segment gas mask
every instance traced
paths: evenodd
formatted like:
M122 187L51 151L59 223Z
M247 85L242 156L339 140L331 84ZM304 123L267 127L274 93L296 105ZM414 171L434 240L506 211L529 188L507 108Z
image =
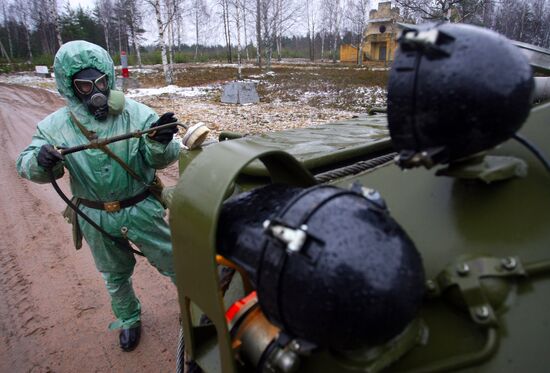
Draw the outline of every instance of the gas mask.
M107 118L108 110L109 83L107 74L105 74L98 70L93 68L87 68L73 75L72 79L74 92L81 102L84 103L90 113L94 116L96 120L102 121Z

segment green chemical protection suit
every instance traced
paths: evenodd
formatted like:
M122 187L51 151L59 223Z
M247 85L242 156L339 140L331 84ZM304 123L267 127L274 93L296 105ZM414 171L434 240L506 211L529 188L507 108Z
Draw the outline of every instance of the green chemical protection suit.
M106 138L148 128L158 119L157 114L145 105L124 98L120 92L111 91L119 96L118 102L109 107L109 114L104 122L96 120L74 94L71 79L75 73L87 68L94 68L107 74L110 88L115 89L115 75L113 61L104 49L81 40L64 44L55 56L54 69L58 90L67 101L67 105L48 116L40 122L29 146L22 152L17 160L17 170L21 176L39 183L49 183L49 173L37 163L37 155L42 145L51 144L59 148L76 146L90 142L70 117L71 112L86 130L97 133L98 138ZM65 167L70 174L70 186L74 197L104 202L125 200L143 193L154 178L155 170L163 168L174 162L178 157L180 147L174 140L165 145L146 136L109 144L108 148L140 176L142 182L137 181L118 163L100 149L92 149L66 155L63 162L57 163L53 169L57 178L62 177ZM80 205L80 209L107 232L115 237L126 237L140 249L152 265L174 281L174 275L171 241L169 227L164 219L165 211L159 200L150 195L145 200L115 212L110 212ZM97 269L101 272L112 300L112 308L117 320L110 325L110 329L119 328L127 329L139 325L141 306L132 288L131 277L135 263L134 254L117 246L108 238L79 217L78 221L83 235L90 246Z

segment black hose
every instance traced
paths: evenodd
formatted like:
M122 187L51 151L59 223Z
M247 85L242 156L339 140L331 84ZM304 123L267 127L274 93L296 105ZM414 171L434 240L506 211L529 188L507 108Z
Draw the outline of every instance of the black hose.
M55 175L53 169L49 169L50 182L55 190L65 203L81 217L93 227L108 238L113 241L116 246L124 250L129 250L133 253L137 255L144 256L144 254L132 248L127 240L121 239L110 234L103 229L90 218L81 211L77 206L73 204L70 200L63 192L58 185L56 181Z
M549 173L550 173L550 163L541 150L534 144L527 139L516 133L512 137L521 144L525 146L530 152L534 154L537 159L539 159Z

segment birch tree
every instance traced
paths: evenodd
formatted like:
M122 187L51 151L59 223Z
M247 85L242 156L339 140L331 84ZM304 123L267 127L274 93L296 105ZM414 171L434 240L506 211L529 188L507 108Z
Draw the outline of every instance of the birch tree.
M262 33L261 12L263 0L256 0L256 39L257 45L256 49L257 53L257 63L260 70L262 69L262 54L263 46Z
M400 8L408 10L419 22L434 20L447 19L453 22L466 22L473 21L473 18L481 14L482 11L491 0L394 0Z
M125 0L126 12L126 21L130 32L130 36L134 50L137 59L137 63L140 68L142 67L142 62L140 50L139 33L141 28L142 20L142 15L137 0Z
M306 0L305 8L307 21L307 25L308 51L310 60L313 61L315 60L315 39L317 16L318 11L317 7L318 5L316 0Z
M30 14L29 16L30 7L29 2L25 0L22 0L16 3L16 11L20 23L24 29L25 42L27 51L27 58L26 63L31 64L33 59L32 48L31 50L30 31Z
M330 34L332 38L331 56L334 64L337 60L337 51L338 43L340 35L340 30L342 19L342 7L341 0L323 0L322 6L323 10L323 17L327 22L327 30Z
M155 13L155 17L158 31L158 41L160 45L161 49L161 57L164 75L166 84L169 85L173 84L173 77L172 66L168 64L167 49L165 38L165 22L163 21L162 10L160 0L145 0L153 9Z
M13 47L11 31L11 17L8 17L8 14L6 10L6 3L2 1L2 7L4 24L4 28L5 28L7 32L8 44L9 51L9 55L13 60ZM7 57L7 52L6 55Z
M111 17L113 13L113 5L111 0L96 0L96 12L99 23L101 24L103 29L106 48L109 53L113 53L111 44L110 35L112 27L111 21Z
M219 4L221 7L221 13L223 21L224 29L224 33L227 50L227 59L229 63L232 63L232 56L231 33L230 23L229 10L229 0L219 0Z
M213 29L218 27L211 24L213 9L207 0L193 0L191 16L193 17L195 29L195 45L194 60L197 61L199 56L199 50L200 46L208 43L210 37L218 31Z
M247 1L248 0L242 0L243 6L243 26L244 38L245 48L246 60L249 61L250 59L249 55L249 51L248 44L249 46L248 37L247 29L248 31L247 19L247 15L250 11Z
M49 7L48 9L50 13L51 18L53 21L55 32L56 37L59 49L63 44L63 43L61 35L61 31L58 13L57 6L57 0L49 0Z
M242 51L241 42L242 16L244 12L244 5L242 0L232 0L232 5L234 9L234 19L236 27L237 45L237 62L238 66L237 79L240 80L242 79L242 62L241 49Z
M348 0L346 6L346 16L350 22L353 31L359 35L358 56L358 65L361 66L363 65L363 47L368 18L369 18L370 4L370 0Z

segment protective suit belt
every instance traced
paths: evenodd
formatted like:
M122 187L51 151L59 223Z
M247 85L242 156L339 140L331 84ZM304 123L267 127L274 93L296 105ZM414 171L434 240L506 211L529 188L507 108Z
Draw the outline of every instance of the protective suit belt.
M151 194L149 190L146 190L141 193L131 198L119 201L104 202L102 201L93 201L84 199L80 199L80 203L85 206L96 209L110 211L110 212L117 211L124 208L137 204L145 199Z

